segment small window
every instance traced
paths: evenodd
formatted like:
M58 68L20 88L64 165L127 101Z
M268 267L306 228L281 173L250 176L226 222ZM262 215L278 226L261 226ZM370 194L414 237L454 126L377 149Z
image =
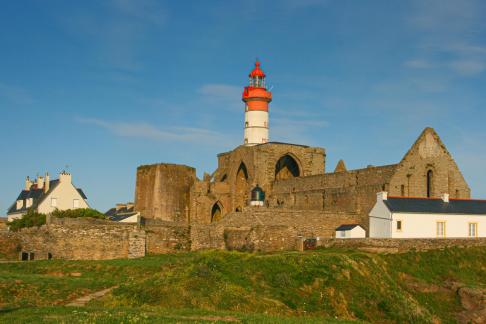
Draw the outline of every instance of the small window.
M35 258L35 254L32 252L30 252L29 255L29 260L34 260Z
M248 139L246 137L244 141L246 145L247 142L248 144Z
M446 223L444 221L440 221L436 223L436 231L437 237L444 238L446 235Z
M27 261L29 258L29 254L26 252L22 252L21 255L21 260L23 261Z
M47 258L49 259L47 260L51 260L52 258L52 253L48 252Z
M346 231L340 231L340 236L342 237L346 237Z
M79 208L79 199L73 199L73 208Z
M265 121L264 123L264 127L268 127L268 123Z
M471 237L477 237L477 223L469 223L468 230L469 228L468 232L468 236Z
M51 207L57 207L57 198L51 198Z
M398 220L396 224L396 230L398 231L402 231L402 221L400 220Z
M245 127L249 127L249 123L247 122L245 122Z

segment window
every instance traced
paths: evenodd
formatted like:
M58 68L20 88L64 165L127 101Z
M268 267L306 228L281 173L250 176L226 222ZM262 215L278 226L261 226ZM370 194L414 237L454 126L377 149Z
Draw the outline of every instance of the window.
M247 142L248 144L248 139L246 137L244 141L246 145Z
M73 199L73 208L79 208L79 199Z
M427 196L428 198L432 197L433 192L433 185L432 187L433 179L433 171L431 170L430 169L427 173Z
M51 198L51 207L57 207L57 198Z
M340 236L342 237L346 237L346 232L344 231L340 231Z
M405 195L405 185L401 185L401 196L404 197Z
M469 223L468 226L468 236L471 237L477 237L477 223Z
M436 223L436 229L437 237L442 237L442 238L446 236L446 223L444 221L440 221Z
M264 127L268 127L268 123L265 121L264 123Z
M400 232L402 231L402 222L401 220L397 220L396 226L396 230Z
M249 127L249 123L247 122L245 122L245 127Z

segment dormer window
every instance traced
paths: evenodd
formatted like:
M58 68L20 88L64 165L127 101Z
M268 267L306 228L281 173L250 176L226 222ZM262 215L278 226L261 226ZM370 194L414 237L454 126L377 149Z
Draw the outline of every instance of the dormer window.
M23 208L24 204L24 200L17 200L16 205L16 209L19 210Z
M51 198L51 207L57 207L57 198Z

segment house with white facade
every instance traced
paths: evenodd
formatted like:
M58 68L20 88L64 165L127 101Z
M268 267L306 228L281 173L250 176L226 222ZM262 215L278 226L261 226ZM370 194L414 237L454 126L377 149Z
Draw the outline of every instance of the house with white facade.
M125 223L135 223L139 222L140 218L140 212L134 211L134 202L129 202L127 203L118 203L115 207L108 210L105 214L110 220Z
M344 239L351 238L364 238L366 237L366 233L365 231L360 225L356 224L344 224L342 225L341 225L335 229L335 238L340 238Z
M8 210L7 215L9 221L20 218L30 209L43 214L48 214L57 209L62 210L81 208L89 208L87 198L82 189L75 187L72 183L72 178L70 173L64 171L59 174L59 178L55 180L50 180L49 174L46 173L45 177L39 176L35 181L31 181L29 177L26 178L24 189L20 193L16 200Z
M374 238L469 238L486 237L486 200L468 199L449 199L449 194L443 194L441 198L390 197L386 192L379 192L377 196L377 201L369 215L369 237Z

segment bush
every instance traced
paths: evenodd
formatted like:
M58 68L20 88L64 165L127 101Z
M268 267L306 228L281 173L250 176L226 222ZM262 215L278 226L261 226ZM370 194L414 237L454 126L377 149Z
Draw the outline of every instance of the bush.
M78 209L60 210L56 210L51 213L51 215L57 218L74 218L87 217L101 219L106 219L106 216L100 212L94 209L87 208L85 209Z
M7 223L11 230L13 231L17 231L21 229L22 228L28 227L39 226L44 225L46 222L46 215L44 214L38 213L33 210L34 209L29 209L27 213L22 216L22 218L13 220L12 222Z

